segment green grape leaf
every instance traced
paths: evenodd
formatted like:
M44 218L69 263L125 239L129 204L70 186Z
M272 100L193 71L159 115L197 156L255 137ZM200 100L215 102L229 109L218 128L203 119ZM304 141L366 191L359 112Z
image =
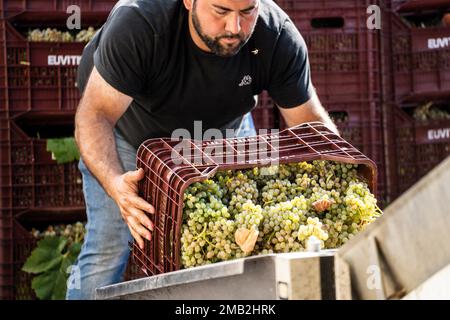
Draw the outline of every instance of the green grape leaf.
M70 247L69 249L68 258L71 259L72 263L75 261L79 254L80 253L82 244L79 242L74 242Z
M69 138L47 139L47 145L46 150L52 153L52 158L56 160L58 164L62 164L72 162L80 159L80 154L74 138L70 136Z
M44 272L53 268L61 264L62 257L61 253L66 245L67 243L67 239L60 237L46 237L38 242L37 247L33 250L31 254L26 261L22 269L24 271L28 273L32 273L36 274Z
M56 268L54 268L35 277L32 281L32 288L35 292L37 297L42 300L46 300L52 298L56 283L55 279L57 279L60 272L59 266Z
M51 300L64 300L66 295L67 287L67 282L68 276L67 269L70 264L67 262L69 262L67 258L65 258L59 269L59 271L53 281L54 281L52 293L51 298ZM63 263L65 259L66 263Z
M35 291L37 297L42 300L64 300L66 295L67 287L67 281L68 275L66 271L68 264L66 263L61 263L59 266L45 272L35 277L32 281L32 287Z
M37 274L33 279L31 285L39 299L45 299L58 300L65 299L67 288L67 283L70 273L70 268L75 262L81 250L82 242L83 237L75 242L66 236L47 236L39 241L24 265L22 270L29 273ZM64 231L54 227L57 234Z
M57 245L53 244L53 252L59 256L52 261L53 268L48 268L39 275L34 278L32 282L32 288L36 291L36 296L40 299L63 300L64 301L67 289L67 282L69 275L69 267L73 265L81 249L81 243L73 243L65 254L61 254L67 244L67 239L62 237L57 239L63 240ZM50 239L56 239L53 237L48 237L43 240ZM43 244L48 244L47 241Z
M75 261L78 256L81 249L81 243L73 243L69 248L67 253L63 257L59 271L57 275L54 280L55 282L51 298L53 300L64 300L66 295L67 287L67 281L69 277L70 271L69 267L73 265Z

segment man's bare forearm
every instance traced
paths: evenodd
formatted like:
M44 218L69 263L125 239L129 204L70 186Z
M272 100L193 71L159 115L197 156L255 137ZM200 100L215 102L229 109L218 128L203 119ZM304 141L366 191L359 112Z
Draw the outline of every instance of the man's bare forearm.
M117 151L113 131L114 125L108 119L98 112L94 111L88 111L80 106L75 119L75 138L82 158L85 164L90 171L96 178L110 196L114 195L111 186L112 178L122 175L124 171L120 162Z
M330 129L339 135L339 132L336 126L333 122L328 113L324 108L316 94L314 94L310 100L306 103L302 105L295 108L289 109L280 109L287 126L290 127L303 123L307 122L318 121L322 122Z
M315 115L317 118L316 122L317 121L323 122L326 126L337 134L339 134L339 132L336 126L323 106L317 97L318 96L315 96L314 107L313 105L311 113Z

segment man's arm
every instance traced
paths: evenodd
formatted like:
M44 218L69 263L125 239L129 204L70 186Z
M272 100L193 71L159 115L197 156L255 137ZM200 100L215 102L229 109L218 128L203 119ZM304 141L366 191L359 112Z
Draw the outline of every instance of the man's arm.
M279 106L278 107L288 127L295 126L302 123L307 122L319 121L324 123L331 130L339 135L339 131L329 116L327 112L321 104L318 98L316 93L314 92L310 100L303 104L296 107L290 108L283 108Z
M143 237L150 240L150 232L142 226L153 231L153 225L144 212L154 213L154 208L138 195L137 183L144 177L143 169L128 172L124 172L117 153L113 130L116 123L132 102L132 98L118 91L105 81L94 67L77 110L75 120L75 137L82 158L87 167L96 178L110 197L118 204L122 215L132 234L142 249L143 247Z

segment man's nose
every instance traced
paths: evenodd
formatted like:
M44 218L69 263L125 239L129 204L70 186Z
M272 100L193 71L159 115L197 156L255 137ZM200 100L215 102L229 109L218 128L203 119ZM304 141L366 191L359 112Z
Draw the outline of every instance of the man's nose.
M239 33L241 29L240 22L240 18L239 13L234 13L234 12L229 15L227 20L226 23L225 31L226 31L234 35L239 34Z

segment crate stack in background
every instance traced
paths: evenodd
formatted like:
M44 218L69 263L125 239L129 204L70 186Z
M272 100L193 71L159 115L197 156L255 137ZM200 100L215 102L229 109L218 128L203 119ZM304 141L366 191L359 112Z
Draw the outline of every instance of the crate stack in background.
M304 38L308 48L312 80L322 104L336 123L343 137L370 158L375 161L378 167L378 182L377 197L382 208L390 199L390 187L386 172L388 157L386 150L385 116L386 108L393 98L390 56L392 48L391 44L392 20L390 1L346 0L337 1L327 0L277 0L278 5L285 10ZM372 20L368 27L368 19L375 12L379 20ZM367 11L375 5L380 11ZM377 29L376 22L381 22L381 29Z
M59 165L47 148L47 139L54 138L73 137L75 111L80 97L76 82L76 72L86 41L76 41L76 36L82 30L86 30L90 27L98 28L103 24L116 1L64 0L35 1L31 0L0 0L0 189L0 299L31 299L35 298L31 285L31 275L20 270L37 242L30 232L33 228L43 231L50 225L67 224L86 220L81 175L77 167L77 160ZM67 21L71 13L67 13L67 8L71 5L76 5L80 10L81 30L68 30ZM59 34L46 28L56 29L66 34L66 39L61 39ZM43 32L34 32L32 39L29 33L37 29ZM72 34L73 40L69 39L68 33Z
M392 124L389 144L396 156L392 160L392 178L396 183L395 196L400 195L442 161L450 155L450 1L446 0L396 1L394 14L401 20L403 25L392 35L393 41L393 66L394 76L395 104L391 120Z
M279 114L278 109L274 107L274 103L268 94L267 91L263 91L258 97L257 101L257 105L252 111L252 116L254 123L255 127L257 131L261 129L270 129L279 128Z

